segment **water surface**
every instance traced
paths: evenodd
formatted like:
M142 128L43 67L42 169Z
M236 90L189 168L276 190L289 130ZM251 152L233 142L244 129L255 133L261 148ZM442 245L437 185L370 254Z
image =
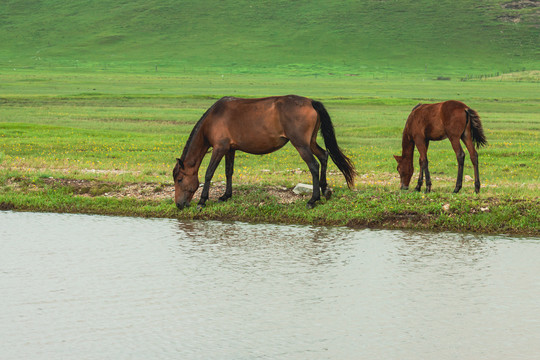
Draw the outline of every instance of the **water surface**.
M338 359L535 359L540 352L540 239L392 231L357 230L308 226L254 225L242 223L206 222L76 215L0 212L0 359Z

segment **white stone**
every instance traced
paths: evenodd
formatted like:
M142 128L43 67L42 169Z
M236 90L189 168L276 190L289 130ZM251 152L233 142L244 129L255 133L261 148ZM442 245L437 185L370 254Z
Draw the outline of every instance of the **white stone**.
M294 193L298 195L305 194L311 194L313 191L313 186L308 184L298 183L293 190Z

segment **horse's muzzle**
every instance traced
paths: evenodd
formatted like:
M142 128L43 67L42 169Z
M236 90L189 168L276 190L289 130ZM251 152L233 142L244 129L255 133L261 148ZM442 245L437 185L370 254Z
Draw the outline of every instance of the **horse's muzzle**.
M179 210L183 210L185 206L186 207L189 207L190 203L189 202L185 203L187 202L178 202L177 201L176 206Z
M401 190L408 190L409 188L409 186L401 185Z

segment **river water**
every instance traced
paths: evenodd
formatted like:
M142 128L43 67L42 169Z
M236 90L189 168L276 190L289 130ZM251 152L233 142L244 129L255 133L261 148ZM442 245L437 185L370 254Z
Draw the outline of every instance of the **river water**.
M57 214L0 212L0 359L540 359L540 239L443 233L363 230L307 226L255 225L251 224Z

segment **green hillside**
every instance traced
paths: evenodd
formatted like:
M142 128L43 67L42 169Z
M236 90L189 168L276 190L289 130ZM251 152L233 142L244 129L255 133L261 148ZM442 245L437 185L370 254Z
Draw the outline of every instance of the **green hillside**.
M56 0L3 0L0 4L0 68L36 67L102 68L124 70L154 69L173 72L218 71L229 73L245 72L319 74L331 73L346 74L404 74L459 75L540 69L540 1L458 0L368 0L302 1L268 0L257 1L239 0L82 0L78 1Z

